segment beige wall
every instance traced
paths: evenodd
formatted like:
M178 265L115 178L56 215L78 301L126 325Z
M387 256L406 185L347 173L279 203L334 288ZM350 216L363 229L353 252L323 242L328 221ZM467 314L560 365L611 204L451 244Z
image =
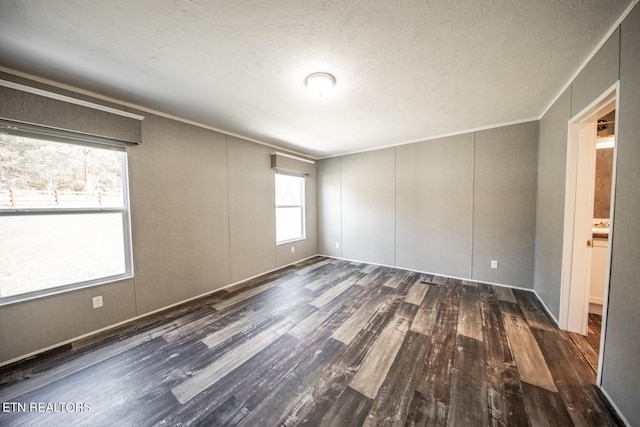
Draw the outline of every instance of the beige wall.
M341 187L342 257L387 265L395 265L395 148L391 148L346 156L341 159Z
M57 344L61 342L108 326L136 316L134 286L133 279L89 288L37 300L0 307L0 363ZM102 295L104 304L103 308L95 310L92 307L92 297Z
M317 253L316 187L315 164L306 180L306 240L279 246L275 245L274 174L270 162L272 148L148 113L137 112L145 116L142 125L142 144L128 148L129 163L134 271L134 279L69 292L26 302L0 307L0 364L7 361L223 287L227 285L299 260ZM104 307L93 310L91 297L103 295Z
M318 190L321 202L319 213L321 253L368 262L390 265L433 273L528 288L533 286L538 137L538 121L515 125L323 160L318 165ZM490 261L498 259L498 269L490 269ZM335 248L335 242L341 242L341 249Z
M342 257L342 223L341 214L342 210L341 199L341 157L322 160L317 164L318 210L318 244L319 252L331 256Z
M135 287L138 314L143 314L212 290L230 283L229 219L227 183L226 139L224 135L171 120L147 114L142 123L143 144L129 148L130 185Z

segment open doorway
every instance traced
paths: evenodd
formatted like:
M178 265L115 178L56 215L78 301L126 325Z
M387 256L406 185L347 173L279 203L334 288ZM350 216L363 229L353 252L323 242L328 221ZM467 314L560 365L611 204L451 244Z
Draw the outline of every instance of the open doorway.
M590 284L589 285L589 296L588 325L586 339L595 352L599 354L604 295L604 286L607 274L609 240L612 217L611 203L613 168L615 144L615 133L616 109L597 119L597 128L595 170L592 247Z
M560 316L560 328L584 335L594 351L594 368L598 372L597 383L600 384L601 363L605 329L611 252L611 232L613 228L613 216L616 154L615 141L616 133L617 83L591 105L570 120L567 150L567 166L562 281Z

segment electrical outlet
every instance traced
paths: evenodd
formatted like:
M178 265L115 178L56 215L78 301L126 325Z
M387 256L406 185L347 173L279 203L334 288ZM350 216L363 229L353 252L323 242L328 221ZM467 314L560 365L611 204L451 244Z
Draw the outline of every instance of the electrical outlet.
M498 261L496 260L491 260L491 268L493 269L497 269L498 267Z
M92 298L93 308L95 309L99 308L103 306L103 297L101 296L97 296Z
M340 243L338 242L337 241L335 245L337 249L338 248L340 247Z
M295 248L293 245L291 248L291 253L295 253Z

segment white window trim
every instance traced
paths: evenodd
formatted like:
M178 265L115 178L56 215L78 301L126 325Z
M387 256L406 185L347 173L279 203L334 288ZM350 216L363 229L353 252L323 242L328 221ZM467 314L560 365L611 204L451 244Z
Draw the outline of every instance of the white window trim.
M14 126L12 122L3 120L0 124L0 131L13 135L65 143L75 145L87 145L101 148L114 149L123 152L122 180L123 184L123 207L112 208L108 207L83 208L16 208L0 209L0 218L5 217L35 215L63 215L84 214L121 213L122 217L125 264L125 273L93 279L5 297L0 297L0 307L56 295L73 291L120 281L133 278L134 276L129 186L128 161L127 145L123 142L87 135L85 139L78 133L55 129L40 127L28 124ZM43 131L38 132L39 127Z
M276 240L276 246L278 246L292 243L306 240L306 179L304 175L292 174L277 172L275 172L274 181L277 175L287 175L296 177L302 179L301 193L301 205L279 205L275 201L275 210L277 216L277 210L281 208L301 208L301 223L302 233L301 237L297 237L281 241ZM276 237L277 235L277 229L276 230ZM277 221L275 226L277 227Z

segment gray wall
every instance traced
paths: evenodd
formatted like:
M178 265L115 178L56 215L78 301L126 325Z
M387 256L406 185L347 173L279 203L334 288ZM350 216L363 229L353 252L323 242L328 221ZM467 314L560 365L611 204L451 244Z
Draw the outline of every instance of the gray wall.
M129 148L130 182L135 285L138 314L146 313L230 283L229 228L229 211L228 207L226 146L225 135L148 114L142 123L143 141L142 145Z
M89 288L28 302L0 307L0 363L58 343L62 341L94 331L136 316L134 280L127 280L110 284ZM91 297L103 295L104 306L97 310L92 309Z
M618 118L618 141L614 223L612 246L613 259L611 269L608 313L602 384L617 406L632 425L640 425L640 406L638 402L638 385L640 381L640 370L638 362L640 351L640 262L640 246L637 241L640 234L639 214L640 210L640 27L640 4L630 14L621 25L620 74L620 92Z
M562 266L565 191L568 129L568 122L570 118L571 94L571 88L567 88L540 121L539 132L538 175L535 256L534 289L557 320L559 317L560 293Z
M78 105L32 93L3 86L0 89L0 117L25 123L37 124L63 130L117 139L117 140L137 143L141 142L141 124L138 119L117 115L85 106ZM0 71L0 78L24 85L35 87L30 81ZM44 85L39 85L41 89Z
M342 256L346 258L407 268L450 276L531 288L533 284L538 127L537 121L522 124L319 161L318 169L321 206L319 213L321 250L333 250L331 242L342 241ZM498 270L489 269L492 258L500 261Z
M573 117L594 101L600 95L619 79L620 38L620 31L616 30L588 63L571 84L572 90L571 115Z
M540 121L540 145L538 172L538 206L536 236L535 290L553 314L558 318L560 301L565 188L567 132L568 120L591 103L616 81L620 80L617 147L617 162L612 243L612 259L606 329L606 339L603 357L602 386L627 421L634 425L640 425L640 408L637 404L637 385L640 381L640 371L637 360L640 353L640 338L637 332L640 328L640 290L638 279L640 275L640 247L637 243L640 227L638 216L640 209L640 123L640 26L640 6L636 5L618 29Z
M229 175L229 201L231 248L231 280L235 281L258 274L272 268L275 264L275 209L264 209L264 206L274 206L275 201L274 190L275 186L273 172L270 168L271 163L269 147L259 146L250 142L243 141L233 137L229 137L228 151Z
M0 308L0 363L7 361L214 290L224 286L318 253L315 164L306 180L306 240L277 246L275 242L274 172L271 167L269 154L275 149L147 113L141 113L146 117L142 124L142 144L128 148L129 158L134 271L133 279L75 291ZM104 307L92 310L91 297L103 295Z
M342 205L341 215L342 225L342 256L346 258L361 260L387 265L395 265L395 211L394 207L395 193L395 150L393 148L346 156L341 159L341 183Z
M473 133L459 136L406 145L397 147L396 190L396 231L397 265L406 268L443 274L458 277L470 277L471 241L473 193Z
M475 148L473 226L473 278L477 280L529 288L533 287L537 165L538 139L538 121L523 124L492 129L476 133ZM491 269L491 260L498 260L498 269Z
M539 228L536 235L536 258L534 288L551 313L558 319L560 303L564 212L568 126L569 119L582 111L618 80L619 70L620 31L616 30L598 52L578 75L570 86L545 114L540 121L540 158L538 166L538 201L537 224Z
M342 257L342 225L341 214L342 210L341 199L341 158L330 158L322 161L317 164L318 215L318 246L319 252L331 256Z
M539 123L539 141L529 140L537 131L532 123L322 161L318 166L320 252L450 275L464 274L466 264L471 278L534 288L553 314L558 316L559 306L566 163L567 122L620 77L620 106L618 114L618 151L610 294L603 367L603 387L629 422L640 424L640 407L636 404L640 371L636 362L640 349L639 245L640 175L640 52L640 5L635 9ZM79 336L315 253L317 249L315 175L307 178L307 241L277 247L274 242L273 207L272 179L267 179L269 162L265 147L147 114L143 127L143 144L130 150L130 157L135 278L0 308L0 362ZM442 162L461 173L447 179L448 194L430 182L452 172L445 167L437 174L434 169ZM522 199L513 197L503 206L489 203L495 195L512 196L517 188L526 193ZM468 170L462 166L469 161L468 140L473 140L473 173L470 191ZM91 297L103 294L105 306L97 310L91 309ZM439 265L435 248L441 248L452 255ZM532 224L531 198L537 189L535 228ZM487 262L495 256L501 264L497 271L487 270ZM536 142L538 146L537 177L531 178ZM531 239L535 232L535 265L532 279ZM438 229L432 221L444 221ZM511 223L516 214L525 216ZM426 172L420 164L432 165ZM18 324L22 333L14 333Z

